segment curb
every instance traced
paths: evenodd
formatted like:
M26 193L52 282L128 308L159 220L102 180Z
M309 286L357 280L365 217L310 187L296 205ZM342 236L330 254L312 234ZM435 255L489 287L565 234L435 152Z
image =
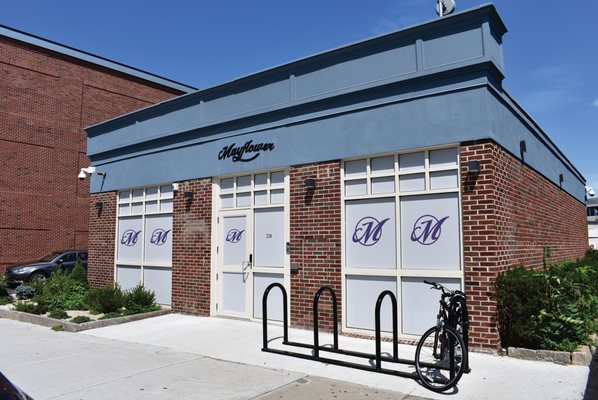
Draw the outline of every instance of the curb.
M79 324L75 323L39 315L10 310L0 309L0 318L4 318L38 325L52 328L56 326L61 326L63 331L72 332L76 332L116 325L159 316L169 314L173 311L169 309L155 311L147 313L137 314L109 319L104 320L92 321Z
M523 348L508 347L507 351L507 355L514 358L527 360L551 362L563 365L573 365L588 366L591 362L593 354L589 346L581 346L578 350L570 353L568 352L545 350L534 350Z

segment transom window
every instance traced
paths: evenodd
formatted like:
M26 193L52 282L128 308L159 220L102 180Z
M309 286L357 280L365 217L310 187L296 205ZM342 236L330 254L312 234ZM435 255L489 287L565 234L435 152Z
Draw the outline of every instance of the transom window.
M227 209L257 206L284 205L284 191L285 171L275 171L220 179L220 209Z

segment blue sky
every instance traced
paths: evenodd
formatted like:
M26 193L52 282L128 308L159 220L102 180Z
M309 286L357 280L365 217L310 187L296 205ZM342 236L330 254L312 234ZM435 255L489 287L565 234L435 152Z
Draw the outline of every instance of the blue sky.
M56 0L21 0L3 2L0 23L33 34L200 88L204 88L329 49L435 18L435 0L303 0L299 2L264 0L245 1L237 0L204 1L198 0L119 0L86 1ZM598 192L598 2L585 0L495 0L495 4L509 31L504 38L506 76L504 86L540 125ZM485 3L473 0L457 0L457 10L464 10Z

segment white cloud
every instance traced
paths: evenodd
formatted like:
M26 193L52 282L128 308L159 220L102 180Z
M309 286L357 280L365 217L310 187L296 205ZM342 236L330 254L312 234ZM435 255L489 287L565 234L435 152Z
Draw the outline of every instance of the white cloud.
M598 107L598 98L596 98L592 103L593 106Z

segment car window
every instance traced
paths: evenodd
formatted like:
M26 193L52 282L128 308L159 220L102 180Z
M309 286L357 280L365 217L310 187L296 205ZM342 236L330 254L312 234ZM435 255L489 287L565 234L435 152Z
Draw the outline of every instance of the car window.
M86 261L88 257L88 253L86 252L82 252L78 253L78 256L81 261Z
M65 262L72 262L76 261L76 253L66 253L61 257L64 263Z
M51 253L46 255L38 259L40 261L44 262L48 262L53 260L61 254L63 254L60 252L53 252Z

